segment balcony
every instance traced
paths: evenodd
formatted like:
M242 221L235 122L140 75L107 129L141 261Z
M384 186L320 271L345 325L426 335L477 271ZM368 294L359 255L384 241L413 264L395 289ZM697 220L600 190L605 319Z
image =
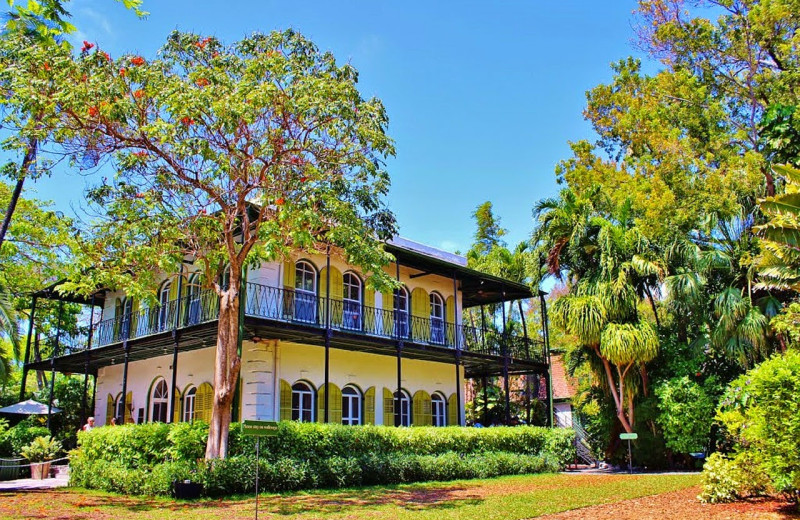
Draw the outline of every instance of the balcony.
M329 299L305 292L248 283L244 295L246 325L250 336L293 338L292 334L301 332L306 335L296 340L319 343L330 326L334 347L369 350L377 344L386 351L387 346L394 347L402 341L405 351L413 358L415 351L426 359L453 359L458 351L464 358L466 367L470 358L474 367L478 361L485 366L489 363L499 367L503 360L531 365L543 365L545 361L544 343L523 337L451 323L439 318L413 316L407 312L381 309L346 300ZM153 343L166 351L167 340L175 331L195 340L186 343L193 348L214 345L216 328L212 325L218 319L219 299L214 290L202 290L155 307L143 309L100 321L93 326L91 348L87 331L75 334L61 334L56 342L54 337L45 343L53 346L41 349L39 359L31 360L32 365L50 365L44 359L52 357L73 357L75 362L65 362L64 367L76 367L81 352L106 351L102 357L114 364L113 353L109 353L109 347L126 343ZM150 355L157 355L157 350L152 350Z

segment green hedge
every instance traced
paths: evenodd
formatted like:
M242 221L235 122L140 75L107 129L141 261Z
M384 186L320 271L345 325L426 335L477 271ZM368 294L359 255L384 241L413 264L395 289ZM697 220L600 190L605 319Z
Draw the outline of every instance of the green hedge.
M278 435L261 439L261 488L270 491L288 491L301 489L350 487L355 486L490 477L502 475L557 471L573 458L572 431L529 427L472 429L468 428L397 428L378 426L347 426L284 422L279 424ZM206 496L222 496L253 491L255 475L254 438L242 437L238 424L231 425L230 458L213 462L197 461L204 451L207 426L201 423L192 425L181 423L175 425L157 424L134 425L100 428L79 434L79 448L71 453L71 485L130 494L165 495L170 493L172 481L189 479L203 483Z

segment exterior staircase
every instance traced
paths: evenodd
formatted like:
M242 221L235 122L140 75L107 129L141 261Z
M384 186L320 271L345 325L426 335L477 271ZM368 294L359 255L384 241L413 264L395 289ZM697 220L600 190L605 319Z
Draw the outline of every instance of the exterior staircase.
M599 465L599 461L593 454L589 446L589 443L591 438L587 431L573 418L572 424L570 425L564 423L560 418L556 417L556 427L563 428L573 429L575 433L574 444L576 451L576 455L578 459L591 466L598 467Z

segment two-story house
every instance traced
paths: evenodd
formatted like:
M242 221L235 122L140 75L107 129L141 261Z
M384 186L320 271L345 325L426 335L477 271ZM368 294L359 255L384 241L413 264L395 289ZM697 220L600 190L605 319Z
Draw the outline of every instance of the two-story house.
M246 273L243 298L240 382L234 404L233 419L327 421L345 424L424 425L464 425L464 379L513 374L538 374L547 379L548 355L543 341L504 332L499 324L461 322L464 309L535 297L526 286L469 269L464 258L397 237L385 245L396 261L386 269L402 283L402 289L381 293L366 287L364 275L334 255L295 256L284 262L266 263ZM208 420L211 410L218 299L213 290L203 288L202 275L192 263L186 263L181 272L163 276L155 304L145 305L118 291L102 290L88 298L60 297L51 287L37 296L90 304L93 318L87 335L75 338L58 332L49 351L34 357L28 344L24 369L83 374L95 377L95 396L91 400L97 425L108 424L114 416L120 422Z

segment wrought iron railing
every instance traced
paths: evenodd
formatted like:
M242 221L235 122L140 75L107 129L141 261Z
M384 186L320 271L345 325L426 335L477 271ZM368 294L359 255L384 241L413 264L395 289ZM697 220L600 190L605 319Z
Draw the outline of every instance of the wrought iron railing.
M329 325L334 330L361 335L402 340L412 344L430 345L495 356L509 355L514 359L544 362L544 349L542 343L510 334L504 335L491 330L456 325L441 318L416 316L404 311L378 308L347 300L331 298L329 306L326 298L305 291L280 288L253 283L247 283L244 298L246 316L324 329ZM95 325L92 346L102 346L157 334L213 321L218 318L219 300L214 290L204 290L160 305L142 309L101 321Z

